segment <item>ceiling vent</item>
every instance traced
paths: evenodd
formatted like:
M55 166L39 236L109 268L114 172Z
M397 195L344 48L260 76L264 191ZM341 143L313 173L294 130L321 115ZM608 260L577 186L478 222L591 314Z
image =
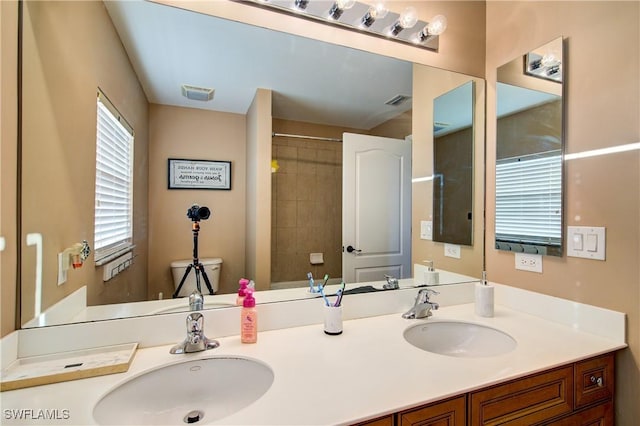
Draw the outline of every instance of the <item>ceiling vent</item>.
M209 88L205 88L188 85L182 85L181 87L183 96L189 99L199 101L209 101L213 99L214 93L214 89Z
M397 95L384 103L387 105L396 106L398 106L411 99L411 96L401 95Z

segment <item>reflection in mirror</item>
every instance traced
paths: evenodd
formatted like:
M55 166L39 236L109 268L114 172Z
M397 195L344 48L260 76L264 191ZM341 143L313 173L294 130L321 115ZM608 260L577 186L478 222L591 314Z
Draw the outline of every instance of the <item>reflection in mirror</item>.
M433 226L433 241L464 245L472 245L473 226L472 222L473 202L473 167L474 131L473 124L474 88L473 80L434 99L434 133Z
M558 39L522 57L517 58L498 69L497 97L496 223L496 248L502 250L562 256L562 198L563 119L562 38ZM534 65L536 71L532 73L532 57L534 62L540 57L540 64Z
M260 303L309 297L305 287L270 290L272 281L295 281L306 286L304 272L312 271L317 279L330 271L331 278L340 280L342 250L340 213L342 148L339 142L276 136L272 133L342 138L344 132L402 139L412 131L412 101L421 95L413 92L411 63L144 1L74 2L25 1L23 17L22 168L22 227L24 234L36 232L43 235L42 292L40 301L44 315L34 319L36 250L22 246L20 323L24 327L172 312L189 309L186 299L170 299L175 289L170 264L177 260L192 260L192 223L185 214L194 203L211 209L211 217L200 225L199 256L218 272L207 271L209 277L219 274L218 295L205 297L205 308L233 306L239 278L257 269L273 279L256 280ZM132 259L125 260L119 274L105 278L104 266L97 265L92 254L80 268L69 269L65 280L58 280L58 254L86 239L93 248L96 162L96 90L100 88L134 130L133 209ZM231 190L173 190L167 188L167 158L230 161L233 168ZM314 229L296 230L296 239L272 233L265 250L255 250L255 235L269 235L268 229L258 227L250 209L273 226L292 220L314 224L332 223L332 231ZM215 89L210 103L189 99L181 95L181 85ZM255 169L268 169L274 159L277 172L263 178L271 192L272 213L268 191L257 192ZM274 258L288 266L298 256L301 262L291 275L271 270ZM268 122L266 138L257 138L254 124ZM398 106L384 104L398 94L411 100ZM299 198L334 191L321 202ZM300 247L298 254L276 252L278 248ZM322 264L309 259L316 252L324 253ZM294 167L308 175L286 176ZM443 79L457 74L434 69ZM332 247L312 245L330 238ZM298 206L309 201L306 217ZM478 276L482 268L473 266L473 274ZM259 146L261 157L251 157Z

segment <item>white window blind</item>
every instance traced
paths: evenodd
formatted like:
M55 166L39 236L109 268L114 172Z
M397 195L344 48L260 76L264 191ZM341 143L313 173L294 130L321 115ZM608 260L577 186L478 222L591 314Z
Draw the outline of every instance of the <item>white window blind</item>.
M562 197L561 193L562 179L562 154L558 151L554 151L542 156L537 156L513 158L498 160L496 167L496 240L506 242L515 242L530 243L549 246L561 246L562 220Z
M132 242L133 166L133 150L134 136L131 128L101 92L99 92L97 102L96 172L95 201L94 242L94 253L96 262L116 253L131 247Z

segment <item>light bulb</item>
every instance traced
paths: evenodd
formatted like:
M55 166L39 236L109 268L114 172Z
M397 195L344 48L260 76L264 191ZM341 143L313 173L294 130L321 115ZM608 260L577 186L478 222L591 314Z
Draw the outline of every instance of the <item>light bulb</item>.
M374 19L382 19L388 14L388 10L384 2L382 1L377 1L370 7L369 11Z
M411 28L416 24L418 19L416 9L412 7L406 7L400 15L398 21L391 26L389 33L392 36L396 36L404 29Z
M363 17L361 23L366 27L370 27L377 19L381 19L385 17L388 13L388 9L383 1L378 1L371 5L367 12Z
M555 65L559 65L561 61L560 61L554 53L555 52L548 52L542 57L541 62L542 66L546 67L550 67Z
M433 35L435 36L440 35L446 30L447 26L447 20L445 16L441 15L435 15L432 19L428 24L426 28L427 28L429 35Z
M354 6L355 2L355 0L337 0L336 3L337 7L342 10L349 9Z
M406 7L400 15L398 22L403 29L411 28L416 24L418 20L417 13L416 9L412 7Z

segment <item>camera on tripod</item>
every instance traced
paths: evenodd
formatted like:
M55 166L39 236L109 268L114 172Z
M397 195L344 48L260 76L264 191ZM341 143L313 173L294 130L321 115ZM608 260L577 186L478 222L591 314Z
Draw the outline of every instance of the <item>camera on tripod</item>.
M187 213L187 217L191 219L192 221L197 222L203 220L207 220L210 216L211 212L209 208L205 206L201 206L194 204L188 209Z
M200 282L200 275L202 275L210 295L214 294L213 288L210 282L203 265L198 258L198 236L200 229L199 221L209 219L211 212L209 208L204 206L200 206L197 204L193 204L187 211L187 217L192 220L193 246L193 263L189 264L177 288L172 297L174 298L178 297L180 291L187 277L193 268L195 270L196 286L197 291L193 290L195 294L200 294L199 300L202 301L202 292ZM194 303L192 307L190 302L190 310L197 310L202 309L202 303Z

